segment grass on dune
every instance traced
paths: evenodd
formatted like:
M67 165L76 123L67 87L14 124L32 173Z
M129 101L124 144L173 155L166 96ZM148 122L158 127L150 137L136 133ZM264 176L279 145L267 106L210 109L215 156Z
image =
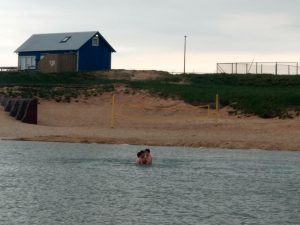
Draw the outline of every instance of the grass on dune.
M220 99L221 106L230 106L244 114L253 114L264 118L283 117L288 116L288 110L299 111L300 107L300 77L296 76L250 75L195 75L192 74L184 76L172 77L151 81L144 81L131 83L131 87L141 89L146 89L165 97L174 97L179 98L188 103L196 105L214 102L215 96L218 92Z
M58 99L63 96L67 101L80 95L91 96L95 96L104 92L113 91L116 84L123 84L130 88L146 90L161 97L181 99L190 104L196 105L213 104L215 100L215 95L219 93L221 106L230 106L240 113L257 115L264 118L282 117L288 117L290 111L296 112L300 111L300 76L249 75L220 75L216 74L198 75L193 74L183 75L175 75L163 76L154 80L143 80L139 81L125 80L114 80L91 73L64 73L52 74L30 73L23 73L19 72L9 73L2 72L0 75L0 87L7 87L18 86L17 93L12 91L9 95L17 95L30 97L35 96L50 99Z

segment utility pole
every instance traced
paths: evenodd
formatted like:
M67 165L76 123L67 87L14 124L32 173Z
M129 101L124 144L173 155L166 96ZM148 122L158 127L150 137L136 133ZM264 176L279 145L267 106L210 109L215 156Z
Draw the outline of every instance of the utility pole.
M184 39L184 76L186 73L186 40L187 36L185 34Z

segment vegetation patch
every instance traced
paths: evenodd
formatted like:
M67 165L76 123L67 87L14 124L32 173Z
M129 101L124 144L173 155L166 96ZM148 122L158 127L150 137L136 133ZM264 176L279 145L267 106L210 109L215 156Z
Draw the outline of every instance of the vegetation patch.
M175 83L173 76L166 78L149 81L138 81L129 83L131 87L137 89L146 89L163 97L180 98L186 102L194 105L211 104L214 102L216 94L219 95L221 107L230 106L239 112L245 114L257 115L263 118L275 118L273 117L287 118L292 117L289 111L299 111L300 103L300 76L285 76L263 75L220 75L216 74L202 75L189 74L184 76L183 75L176 77Z
M6 95L13 97L37 97L59 101L69 102L80 96L90 97L100 95L105 92L111 92L115 90L115 86L121 84L126 86L125 93L134 93L134 90L145 90L157 96L164 98L168 98L181 99L190 104L195 105L200 105L209 104L214 107L215 97L217 93L220 98L220 103L221 107L230 106L234 109L234 113L241 113L247 115L257 115L263 118L290 118L299 115L300 109L300 76L251 75L222 75L216 74L198 75L194 74L182 75L170 75L164 74L155 79L143 80L144 79L132 80L127 77L113 75L114 79L109 79L110 77L101 72L93 73L69 73L49 74L18 72L0 72L0 83L1 91ZM115 75L119 71L114 71Z

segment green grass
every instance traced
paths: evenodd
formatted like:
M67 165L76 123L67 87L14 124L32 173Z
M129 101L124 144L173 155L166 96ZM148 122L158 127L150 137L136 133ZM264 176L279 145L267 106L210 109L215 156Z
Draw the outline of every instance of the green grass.
M59 73L47 74L35 72L0 72L0 86L58 86L87 86L103 84L111 84L115 82L112 80L98 76L88 73Z
M281 117L282 118L288 116L288 110L298 111L300 106L300 77L296 76L248 75L195 75L191 74L184 76L176 77L176 80L172 77L151 81L134 82L130 84L132 88L145 89L164 97L169 97L182 99L186 102L195 105L213 103L217 92L220 97L220 102L222 106L230 106L242 113L247 114L253 114L265 118Z
M201 75L193 75L195 74L172 76L164 76L155 80L134 81L124 80L112 80L99 75L95 75L91 73L69 73L51 74L29 73L8 73L2 72L0 75L0 87L9 87L18 86L18 88L7 89L10 96L16 96L29 97L36 96L48 99L54 99L68 102L79 95L90 96L96 96L105 92L109 92L114 91L114 86L120 83L127 86L127 91L129 94L129 89L142 89L164 98L170 98L181 99L190 104L197 105L207 104L214 105L215 95L219 93L221 106L231 106L239 113L256 115L265 118L281 117L279 118L289 117L288 111L300 111L300 76L249 75L219 75L215 74Z
M46 99L52 99L58 102L62 101L65 102L71 102L71 100L76 98L81 95L87 97L100 95L104 92L110 92L114 90L115 80L111 80L104 77L98 76L88 73L68 73L46 74L34 72L0 72L0 87L7 87L4 94L11 97L18 97L25 98L38 97Z

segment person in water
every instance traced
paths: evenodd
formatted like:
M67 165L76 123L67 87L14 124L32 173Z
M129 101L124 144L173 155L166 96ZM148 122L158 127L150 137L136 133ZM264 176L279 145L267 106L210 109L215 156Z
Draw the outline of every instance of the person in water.
M143 165L145 162L145 152L143 151L139 151L137 154L136 164L141 165Z
M144 150L143 150L137 153L137 155L136 164L141 165L151 165L152 163L152 157L150 153L150 150L148 149Z
M152 157L150 151L150 149L145 149L145 159L146 165L152 165Z

